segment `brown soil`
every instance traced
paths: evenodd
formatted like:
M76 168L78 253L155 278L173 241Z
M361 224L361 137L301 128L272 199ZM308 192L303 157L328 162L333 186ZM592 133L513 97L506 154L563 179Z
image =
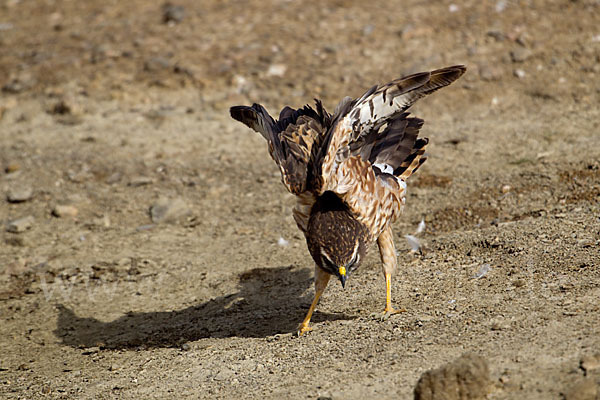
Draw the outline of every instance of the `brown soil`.
M19 234L0 230L0 398L410 398L421 374L469 352L483 357L489 366L491 399L551 399L577 391L576 382L598 383L600 368L580 369L580 359L600 352L600 37L598 0L449 2L390 1L177 1L184 9L183 21L164 23L163 4L143 1L4 1L0 7L0 191L0 219L4 224L32 215L32 225ZM470 69L460 81L420 102L412 112L426 120L422 135L430 137L429 160L410 182L405 215L394 225L401 269L394 277L394 302L408 311L382 322L371 314L383 309L384 285L376 250L344 289L332 283L314 315L314 332L299 338L291 336L312 300L312 262L291 215L293 200L285 191L262 138L229 118L228 106L261 102L273 113L285 105L300 106L319 96L330 110L343 95L358 96L370 86L413 72L462 63ZM414 232L423 218L423 254L413 255L403 236ZM148 210L158 201L178 206L162 223L153 223ZM24 193L33 190L23 201L8 201L8 194Z

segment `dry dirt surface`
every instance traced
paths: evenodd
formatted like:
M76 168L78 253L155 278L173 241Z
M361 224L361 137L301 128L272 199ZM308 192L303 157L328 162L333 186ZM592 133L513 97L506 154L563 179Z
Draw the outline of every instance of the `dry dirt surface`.
M486 361L491 382L486 395L489 399L584 399L598 397L600 373L600 4L599 0L382 1L178 1L170 5L140 0L5 0L0 5L0 295L0 397L10 399L65 398L255 398L410 399L421 375L470 352ZM294 200L285 190L261 137L228 117L228 106L258 101L275 114L284 104L299 107L319 96L330 111L344 95L358 96L369 87L406 74L455 64L467 64L467 74L453 85L417 103L412 112L426 120L422 135L430 138L429 160L410 181L405 215L394 225L400 267L394 278L394 303L408 311L381 322L376 316L384 307L384 285L377 250L371 254L343 291L338 282L330 284L314 317L314 331L300 338L292 335L311 302L313 264L290 213ZM404 235L413 234L422 219L421 253L412 253Z

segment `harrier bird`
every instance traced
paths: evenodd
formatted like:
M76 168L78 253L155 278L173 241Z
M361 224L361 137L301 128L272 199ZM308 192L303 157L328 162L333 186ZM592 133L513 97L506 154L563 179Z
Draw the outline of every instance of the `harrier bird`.
M410 116L406 110L419 99L455 81L466 71L465 66L458 65L432 71L419 73L395 80L385 85L373 87L356 100L346 96L336 107L333 114L328 113L318 99L314 109L308 105L296 110L286 106L281 111L278 120L274 120L260 104L231 107L230 112L232 117L258 132L267 140L270 154L279 167L283 184L298 199L292 214L299 229L304 233L310 253L315 263L315 296L306 316L299 328L300 335L310 330L309 323L314 310L332 275L336 276L344 287L347 279L358 267L372 244L377 241L382 262L386 286L386 302L384 317L396 313L391 303L391 276L397 265L397 261L391 224L403 210L406 193L406 181L426 159L424 154L428 139L417 137L424 120Z

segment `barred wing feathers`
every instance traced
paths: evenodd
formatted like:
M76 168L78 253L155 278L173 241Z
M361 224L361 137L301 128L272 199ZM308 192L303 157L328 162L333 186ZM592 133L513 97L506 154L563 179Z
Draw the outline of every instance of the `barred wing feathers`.
M319 148L330 120L330 116L324 109L319 101L316 102L316 110L308 106L295 110L289 107L283 107L278 120L274 120L260 104L254 104L250 107L244 106L231 107L230 112L232 117L258 132L268 141L270 154L280 168L283 183L291 193L298 195L311 190L311 182L309 172L309 165L311 164L314 148Z

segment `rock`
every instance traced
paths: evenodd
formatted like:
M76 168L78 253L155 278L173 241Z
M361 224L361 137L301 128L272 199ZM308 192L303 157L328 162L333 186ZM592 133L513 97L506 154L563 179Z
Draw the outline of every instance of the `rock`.
M282 77L285 73L287 69L286 65L282 64L274 64L270 65L267 71L267 76L269 76Z
M15 233L20 233L25 231L29 229L33 226L34 220L34 216L28 215L30 216L23 217L9 222L6 229L8 232Z
M57 122L61 123L65 125L77 125L83 122L82 116L83 112L82 108L74 101L62 99L52 104L47 110L47 113L54 116Z
M163 57L156 56L158 57L153 57L145 61L144 66L144 70L148 72L157 72L167 70L171 68L171 64L169 60Z
M71 205L57 205L53 208L52 213L52 215L56 217L75 217L78 213L78 209L75 207Z
M176 198L172 199L161 197L150 209L150 214L151 218L154 223L173 222L181 218L190 214L191 210L182 198Z
M19 186L21 187L16 187L9 190L7 194L7 198L8 202L14 203L18 203L27 201L31 199L33 195L33 190L29 187L23 186Z
M506 35L501 31L497 30L491 30L487 32L486 35L493 38L498 42L504 41L506 39Z
M171 4L172 3L167 3L162 6L163 16L163 23L180 23L184 19L185 13L185 9L183 6Z
M513 75L518 78L521 79L525 78L526 74L526 72L524 70L520 69L516 69L513 71Z
M131 179L128 184L129 186L136 187L151 184L153 183L153 179L149 177L143 176L139 176Z
M518 47L510 52L510 56L512 61L515 63L520 63L525 61L530 57L531 57L533 53L530 49L523 47Z
M580 362L580 366L586 375L587 376L592 371L600 369L600 353L598 353L594 355L587 355L582 357Z
M564 400L599 400L600 391L599 384L592 379L588 377L578 381L564 394Z
M481 79L485 81L496 81L501 79L503 71L500 67L493 65L489 65L485 64L480 66L479 67L479 74Z
M228 381L232 379L235 375L233 371L228 368L224 367L215 374L213 378L217 381Z
M2 91L6 93L15 94L20 93L32 88L37 82L29 72L25 71L21 71L21 72L11 77L7 83L2 87Z
M470 354L465 354L456 360L437 369L428 371L423 374L419 380L414 390L414 400L455 400L484 399L487 394L491 384L489 376L489 369L486 360L478 355Z

